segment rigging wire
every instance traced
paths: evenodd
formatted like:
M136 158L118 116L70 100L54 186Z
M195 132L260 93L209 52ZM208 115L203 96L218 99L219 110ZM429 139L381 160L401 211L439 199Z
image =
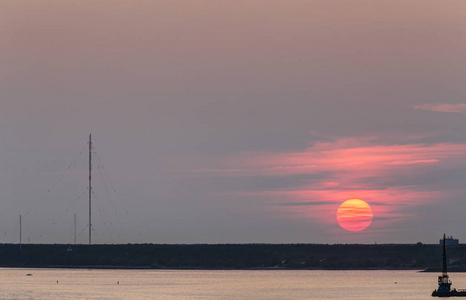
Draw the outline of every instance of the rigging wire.
M12 224L11 228L10 226L9 229L4 232L1 238L3 239L4 237L12 231L15 229L13 228L18 228L20 222L18 219L13 226Z
M86 146L84 146L81 150L71 161L68 165L68 167L60 174L55 182L51 185L47 191L47 192L40 200L36 202L36 206L35 206L30 210L26 212L25 216L28 216L32 210L33 211L37 206L37 205L41 204L45 198L45 197L49 195L53 189L57 186L59 182L61 182L64 177L75 163L76 161L86 148Z
M85 191L83 191L77 198L69 198L72 199L68 201L68 205L66 209L61 212L57 215L49 226L43 230L42 231L38 236L39 239L43 237L43 235L47 233L63 216L64 215L79 201L76 201L82 198L82 197L85 193Z
M25 213L21 214L23 217L23 221L27 220L31 213L32 212L36 211L37 207L44 202L44 201L50 194L52 190L54 190L58 183L62 182L62 180L66 174L70 171L72 166L76 163L77 159L79 158L86 148L86 146L84 146L77 155L75 155L67 165L67 167L49 187L44 195L38 200L34 201L34 203L33 207L26 211ZM9 228L8 230L3 233L2 238L3 238L8 234L12 232L18 225L20 221L16 221L14 225Z
M92 195L98 208L98 211L102 219L104 228L113 243L114 239L110 229L117 225L124 230L117 230L118 239L123 240L123 237L127 237L127 233L124 226L123 217L120 212L119 207L123 210L123 215L131 222L132 226L139 236L142 237L142 235L138 225L130 215L122 201L118 201L116 190L109 178L108 172L106 173L100 158L97 152L93 151L97 169L107 196L102 199L108 199L110 203L117 222L113 222L111 215L103 208L97 195L93 188ZM32 208L27 210L23 215L23 220L25 220L36 212L39 205L43 205L45 201L56 189L59 184L63 183L63 179L69 172L76 162L87 149L88 143L72 158L67 167L49 187L46 192L42 197L36 199ZM88 192L85 190L76 197L72 197L69 199L65 209L56 214L47 227L40 231L35 230L39 240L44 237L55 226L60 222L64 215L70 212L83 197ZM17 221L1 235L0 239L5 239L6 236L18 228L19 220L15 220ZM81 237L85 231L89 229L89 224L86 224L85 228L81 230L77 236ZM97 235L95 228L92 228L93 235Z
M87 223L85 227L81 232L78 232L80 233L76 235L79 237L81 237L83 233L87 231L89 226L88 225Z
M112 183L109 179L109 176L107 172L105 172L105 169L97 152L95 152L96 161L98 168L97 168L102 179L108 198L110 201L113 207L118 220L121 224L121 218L118 212L118 209L116 204L112 199L112 195L109 190L108 187L107 182L108 181L109 184L113 192L113 196L117 199L119 198L117 196L116 198L117 193ZM120 204L126 216L131 223L132 227L137 231L138 236L142 237L141 230L140 230L138 225L130 215L123 202L124 201L118 201ZM104 173L108 179L109 180L106 180L105 181ZM124 234L126 237L126 232L124 229Z
M112 196L109 192L109 190L105 179L102 172L103 168L98 157L97 153L95 153L96 161L97 165L97 169L99 172L100 177L104 186L105 191L112 206L118 221L121 221L115 202L112 200Z
M112 235L107 226L107 223L105 219L106 216L104 212L106 211L101 207L99 202L97 201L93 202L97 204L98 211L102 217L103 223L104 226L103 226L105 230L109 236L112 242L113 244L114 242L114 240ZM93 191L92 193L93 195L95 200L97 200L97 197L95 193ZM94 225L92 229L93 229L92 231L96 230L95 229Z

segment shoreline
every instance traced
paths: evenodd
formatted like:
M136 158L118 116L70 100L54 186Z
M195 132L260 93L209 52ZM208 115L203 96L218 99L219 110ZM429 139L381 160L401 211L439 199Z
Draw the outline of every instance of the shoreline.
M369 271L408 271L410 270L420 272L439 272L439 270L435 269L403 268L295 268L273 267L263 267L241 268L205 268L187 267L165 268L156 268L144 266L110 266L102 265L94 266L96 265L85 266L63 265L33 266L13 266L0 266L0 268L25 269L86 269L93 270L91 269L102 270L201 270L212 271L216 270L221 271L294 271ZM456 271L449 271L450 272L466 272L466 270Z
M60 268L93 269L202 270L412 270L437 273L441 265L441 248L437 245L409 244L389 244L367 245L353 244L335 245L313 244L192 244L188 245L146 244L84 245L54 244L22 244L0 244L0 266L18 268ZM466 245L457 245L449 249L450 256L455 258L455 264L449 268L451 272L466 272Z

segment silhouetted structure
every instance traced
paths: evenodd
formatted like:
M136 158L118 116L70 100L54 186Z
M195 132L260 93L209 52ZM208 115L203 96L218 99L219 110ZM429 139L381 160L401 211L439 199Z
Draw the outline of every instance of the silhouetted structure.
M451 290L451 287L452 283L449 279L449 277L447 273L447 268L446 245L446 238L444 233L443 240L443 254L442 256L443 258L442 275L438 277L438 289L433 291L432 296L443 297L458 296L462 297L466 297L466 290L457 290L455 289Z
M449 236L451 237L446 237L446 239L444 240L442 239L439 240L439 244L442 245L444 241L445 241L446 246L447 245L458 245L459 243L459 239L454 239L453 236Z
M89 245L91 245L91 237L92 227L91 216L92 202L91 198L92 190L92 144L91 133L89 136L89 144L88 142L89 148L89 194L89 225L88 223L89 231Z

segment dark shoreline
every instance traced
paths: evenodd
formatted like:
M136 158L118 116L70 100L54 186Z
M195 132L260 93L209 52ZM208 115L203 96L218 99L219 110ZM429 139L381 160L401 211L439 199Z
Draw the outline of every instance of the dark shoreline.
M230 270L251 271L268 271L266 270L275 271L288 271L292 270L315 271L376 271L380 270L389 271L397 271L410 270L420 272L437 272L439 271L427 270L421 270L417 268L369 268L361 269L353 268L341 269L335 268L331 269L311 268L290 268L274 267L270 267L242 268L186 268L182 267L176 268L153 268L149 267L137 266L107 266L103 265L99 266L84 266L62 265L56 266L52 265L48 266L13 266L0 266L0 268L29 269L86 269L93 270L91 269L100 270L199 270L226 271ZM455 271L458 272L466 272L466 270L462 271Z
M418 244L379 244L375 245L347 244L326 245L322 244L176 244L123 244L101 245L39 244L0 244L0 266L8 268L69 268L92 269L125 269L208 270L415 270L425 272L438 272L441 268L441 247L437 245ZM450 272L466 272L466 245L448 246L448 253L451 260Z

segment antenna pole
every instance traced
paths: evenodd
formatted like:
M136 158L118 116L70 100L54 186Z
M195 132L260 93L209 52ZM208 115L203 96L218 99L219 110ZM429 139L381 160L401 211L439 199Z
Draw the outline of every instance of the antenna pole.
M22 243L22 217L20 214L20 228L19 241L20 251L21 253Z
M76 246L76 212L74 215L74 243Z
M91 233L92 229L91 216L91 204L92 184L91 180L92 172L92 144L91 133L89 136L89 225L89 245L91 245Z

